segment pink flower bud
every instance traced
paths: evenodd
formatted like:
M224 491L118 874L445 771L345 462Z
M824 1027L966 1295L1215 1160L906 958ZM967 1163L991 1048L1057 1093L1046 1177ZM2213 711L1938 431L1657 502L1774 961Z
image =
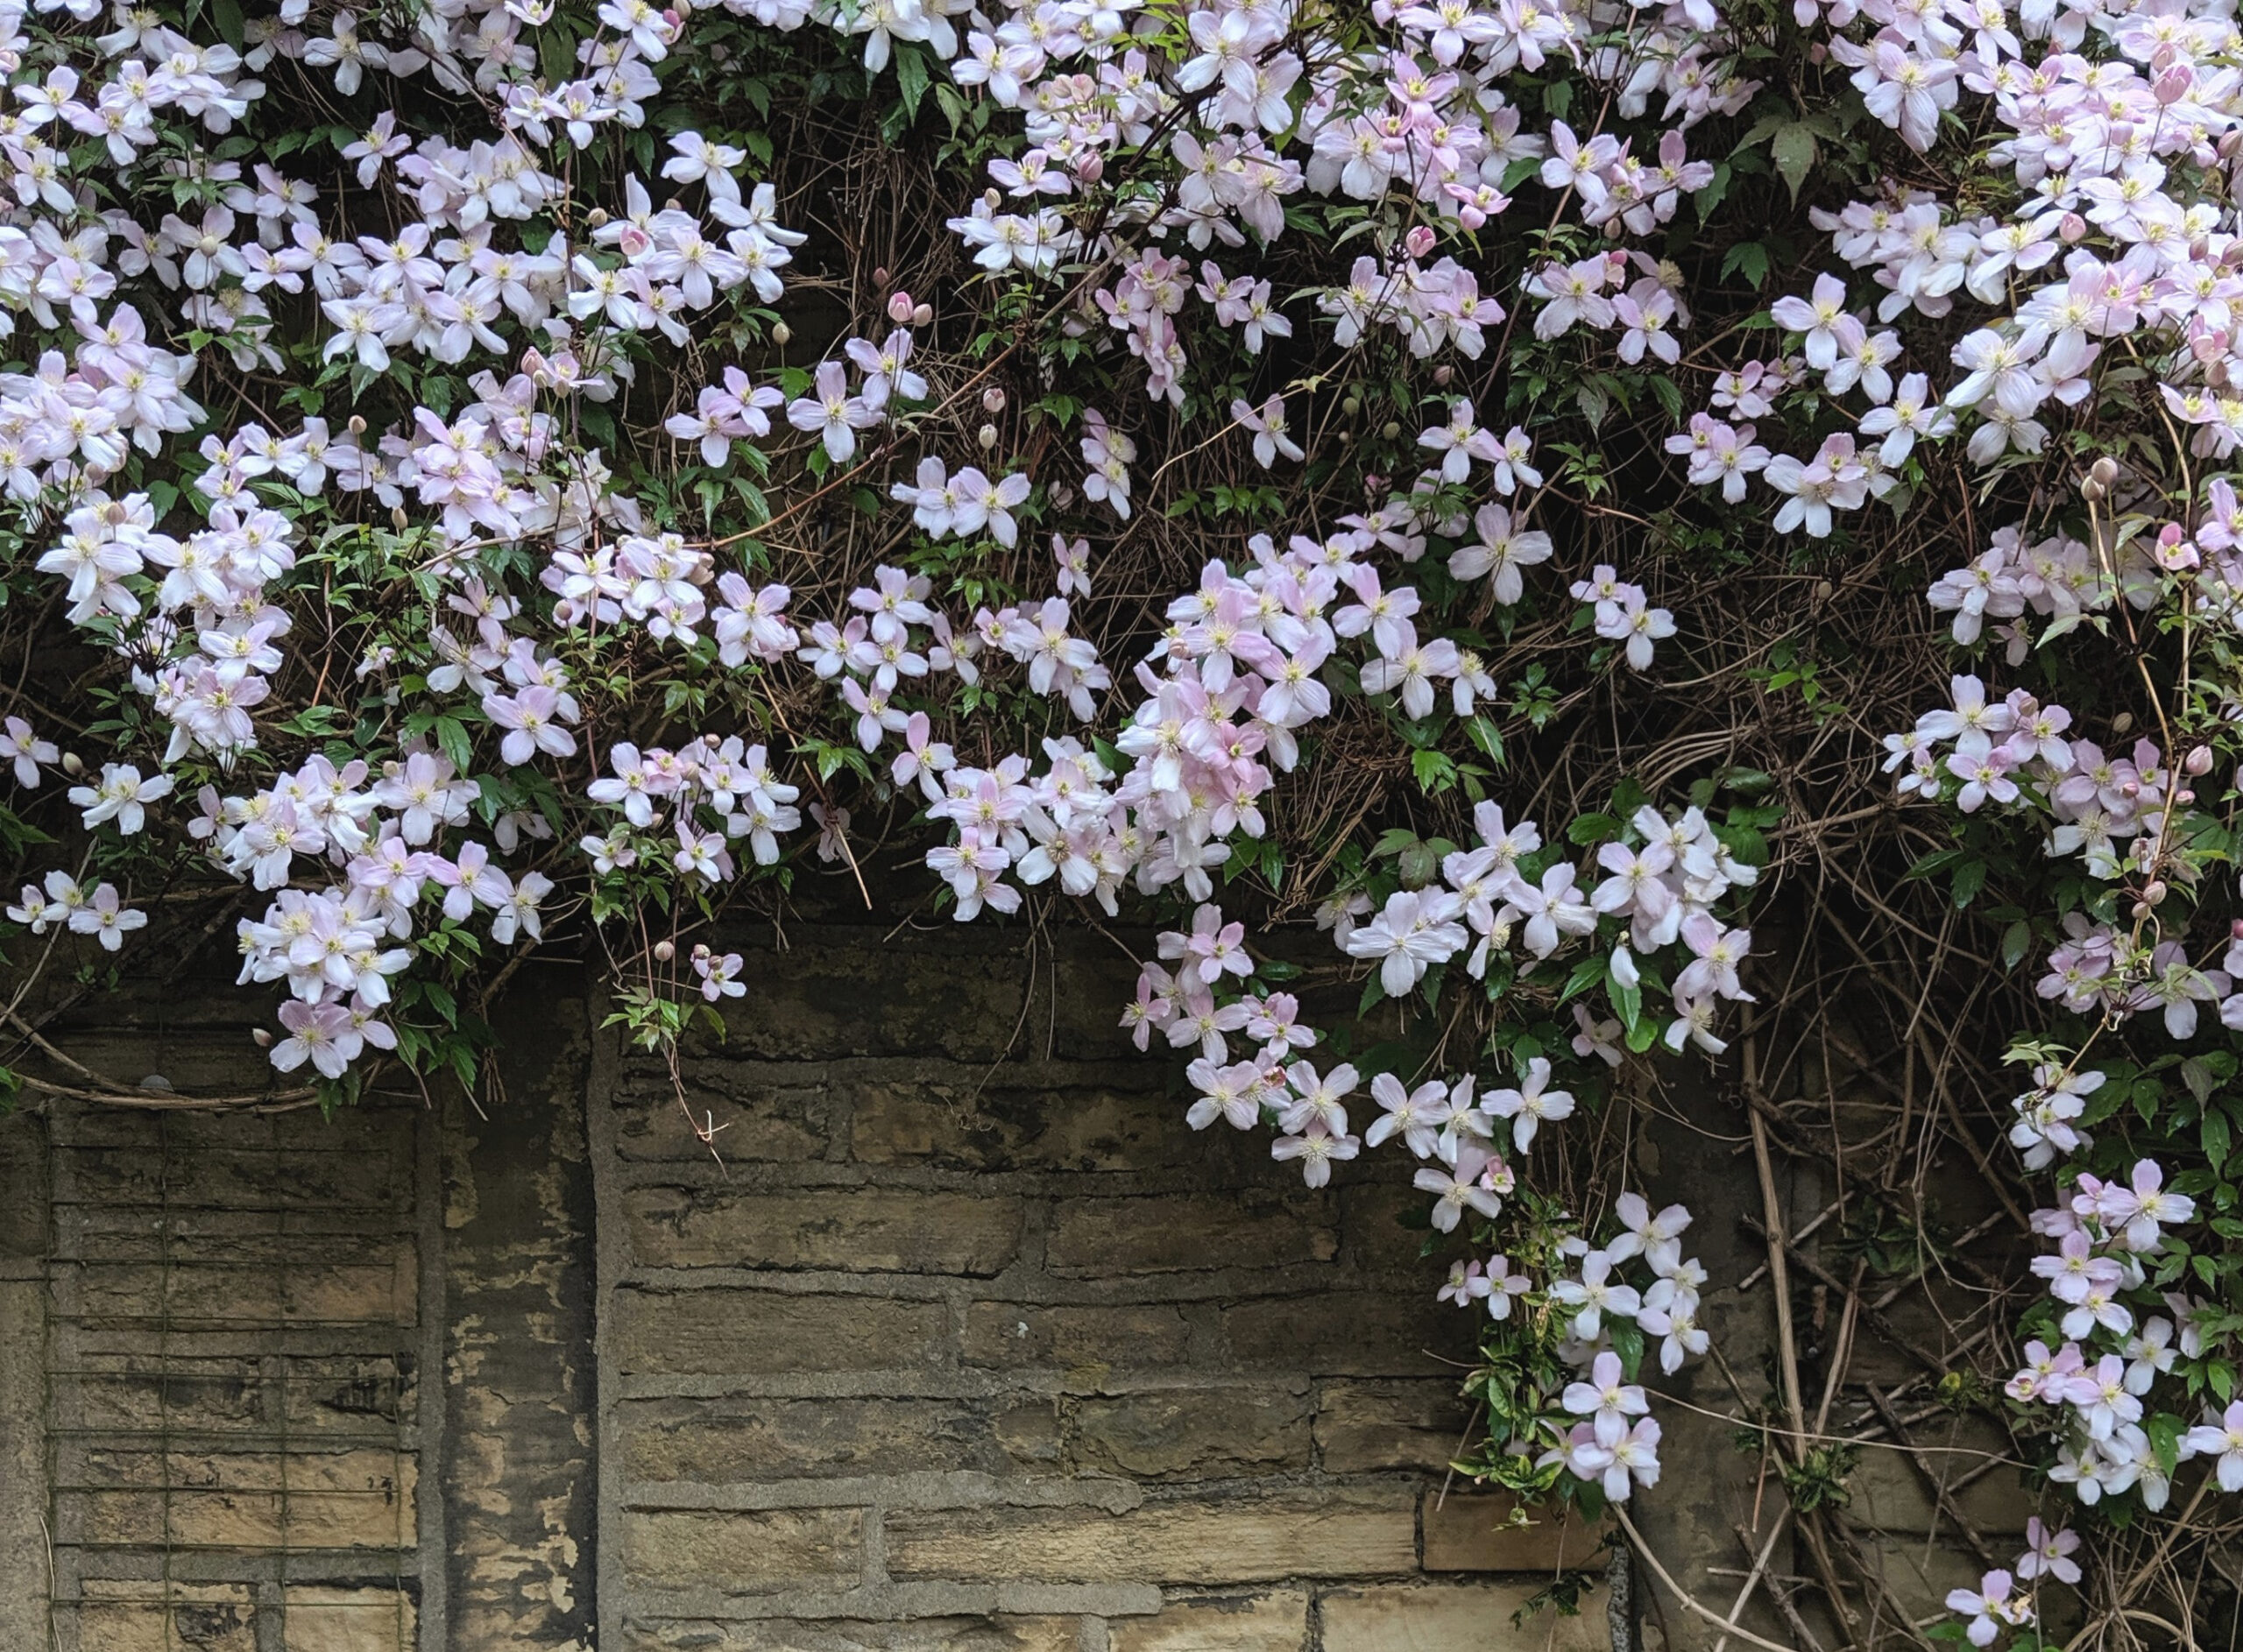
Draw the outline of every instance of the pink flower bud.
M666 938L656 942L652 950L654 957L659 962L667 963L674 959L676 953L675 944Z
M270 1030L260 1027L252 1029L251 1036L259 1048L270 1049L274 1041Z
M2193 87L2195 78L2192 70L2186 64L2177 64L2156 77L2153 86L2153 95L2160 105L2169 107L2184 99Z
M887 314L892 321L900 326L910 323L914 316L914 300L907 291L899 289L890 294L887 303Z
M636 258L646 252L652 245L651 237L642 229L634 225L626 227L620 233L618 246L626 258Z
M1003 412L1007 405L1006 392L1001 386L993 385L984 391L981 399L982 406L988 413L995 414Z
M921 302L914 309L911 319L912 325L918 328L923 328L931 324L934 315L930 303Z
M2077 212L2065 212L2058 222L2058 237L2067 244L2076 244L2085 236L2088 226L2084 217Z
M1405 246L1409 256L1413 258L1422 258L1432 251L1436 242L1435 233L1430 226L1419 225L1412 228L1405 237Z
M1092 151L1082 155L1077 162L1074 169L1078 180L1086 185L1095 184L1102 179L1105 164L1104 157L1099 152Z
M1433 378L1438 387L1447 388L1452 381L1454 375L1452 365L1444 364L1435 369Z
M2197 745L2186 755L2183 763L2184 771L2191 776L2200 777L2209 773L2213 764L2213 753L2208 745Z

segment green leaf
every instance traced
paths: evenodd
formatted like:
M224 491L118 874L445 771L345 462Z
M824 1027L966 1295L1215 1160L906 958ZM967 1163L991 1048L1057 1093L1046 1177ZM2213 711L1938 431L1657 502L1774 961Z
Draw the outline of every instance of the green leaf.
M916 45L905 44L895 53L895 63L903 107L908 118L916 121L920 106L930 83L927 56Z
M1770 149L1777 171L1788 186L1793 202L1796 204L1801 187L1817 158L1817 142L1815 133L1805 123L1795 123L1780 129L1773 136Z
M1577 817L1567 827L1567 840L1578 846L1598 844L1617 839L1621 834L1621 822L1612 815L1605 814L1591 814Z
M2005 930L2001 945L2004 969L2013 969L2030 950L2032 942L2031 926L2027 921L2020 919L2010 924Z
M1989 869L1985 861L1973 859L1956 868L1952 885L1952 897L1956 908L1965 908L1983 888L1986 881Z

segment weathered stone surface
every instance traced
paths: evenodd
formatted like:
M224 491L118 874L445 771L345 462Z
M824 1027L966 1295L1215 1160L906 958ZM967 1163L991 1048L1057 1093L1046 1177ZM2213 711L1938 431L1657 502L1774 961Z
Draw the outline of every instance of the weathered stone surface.
M1434 1489L1423 1494L1420 1514L1425 1568L1429 1571L1549 1572L1597 1564L1603 1530L1582 1524L1568 1508L1561 1512L1541 1508L1524 1511L1525 1523L1514 1523L1517 1500L1505 1494L1477 1494Z
M966 1169L1097 1172L1162 1169L1205 1160L1199 1140L1178 1127L1173 1110L1162 1105L1157 1074L1139 1068L1136 1084L1026 1090L1003 1082L983 1088L980 1074L966 1070L952 1080L870 1081L854 1087L849 1135L851 1156L861 1164L927 1165Z
M1334 1380L1322 1384L1313 1429L1320 1465L1328 1472L1341 1473L1408 1469L1440 1472L1465 1444L1469 1410L1461 1398L1455 1378L1383 1382Z
M1863 1453L1847 1483L1853 1495L1849 1512L1857 1523L1886 1531L1913 1532L1954 1528L1952 1517L1940 1514L1933 1490L1919 1470L1900 1451L1874 1448ZM2020 1536L2038 1507L2014 1470L1997 1469L1949 1495L1950 1504L1962 1519L1984 1536ZM2005 1454L2005 1445L1992 1430L1969 1425L1949 1432L1928 1424L1915 1441L1921 1448L1946 1447L1949 1451L1925 1451L1922 1465L1945 1481L1956 1479L1976 1468L1988 1453Z
M1267 1189L1246 1193L1070 1200L1057 1210L1047 1250L1047 1267L1062 1275L1100 1275L1261 1267L1330 1260L1339 1251L1338 1227L1326 1218L1326 1203L1296 1190Z
M1278 1590L1269 1593L1170 1600L1154 1618L1116 1620L1109 1628L1109 1652L1298 1652L1307 1644L1309 1598L1304 1590Z
M159 1547L166 1541L186 1547L255 1550L285 1546L294 1549L410 1549L416 1537L417 1465L412 1456L381 1451L212 1453L95 1451L87 1457L86 1472L95 1489L62 1493L90 1543Z
M636 1582L665 1587L710 1587L731 1593L754 1593L806 1585L841 1587L859 1581L863 1562L863 1514L857 1508L749 1511L633 1510L620 1514L621 1560L626 1576Z
M996 1367L1058 1367L1070 1371L1140 1368L1170 1365L1183 1359L1188 1344L1188 1327L1178 1309L1163 1304L1107 1306L978 1303L969 1305L966 1318L963 1356L969 1365Z
M251 1587L238 1584L204 1584L89 1578L81 1585L84 1604L78 1610L79 1643L90 1652L258 1652L256 1614ZM48 1642L43 1624L36 1639L19 1644L34 1648Z
M395 1652L417 1646L417 1612L410 1595L396 1590L310 1587L295 1585L284 1592L285 1627L281 1642L283 1652Z
M1602 1591L1584 1595L1580 1614L1567 1618L1546 1610L1515 1627L1511 1619L1542 1587L1529 1582L1411 1585L1328 1592L1319 1599L1325 1652L1471 1652L1482 1648L1518 1648L1518 1652L1609 1652L1611 1642Z
M626 1478L638 1482L690 1481L713 1484L966 1470L1001 1475L1057 1456L1057 1408L1050 1400L991 1402L871 1399L770 1400L735 1399L638 1401L619 1407L612 1424Z
M619 1365L626 1373L695 1374L738 1373L759 1374L890 1369L927 1364L940 1358L949 1343L947 1311L942 1304L853 1295L798 1295L763 1290L695 1289L668 1292L628 1288L616 1293L614 1323L609 1329Z
M1321 1375L1388 1376L1419 1375L1458 1369L1456 1362L1470 1355L1471 1326L1427 1292L1331 1290L1313 1295L1249 1301L1224 1310L1222 1328L1235 1359L1249 1366L1276 1366Z
M1071 1437L1083 1465L1144 1479L1211 1478L1307 1467L1311 1458L1311 1402L1304 1383L1298 1390L1265 1387L1245 1387L1164 1388L1080 1400L1072 1408Z
M625 1200L633 1256L645 1266L829 1269L984 1276L997 1274L1018 1253L1024 1210L1018 1198L865 1187L785 1192L649 1188L633 1190Z
M823 1077L775 1081L767 1069L710 1055L691 1064L685 1071L692 1121L678 1105L665 1070L626 1069L624 1092L614 1100L617 1156L633 1162L675 1161L706 1165L710 1151L693 1126L711 1120L720 1128L725 1161L806 1161L821 1157L833 1126L829 1089Z
M251 1265L131 1263L85 1268L81 1287L82 1313L94 1320L154 1321L167 1317L173 1325L195 1329L274 1326L280 1323L328 1325L355 1324L410 1327L415 1324L418 1262L416 1247L408 1239L359 1246L367 1260L358 1265L309 1262L277 1254Z
M1051 1616L998 1616L987 1618L934 1618L881 1623L843 1620L765 1620L741 1621L629 1619L623 1625L626 1652L1078 1652L1081 1623L1075 1618Z
M896 1578L1213 1584L1258 1582L1296 1577L1380 1576L1412 1571L1416 1563L1414 1510L1408 1493L1377 1490L1350 1493L1289 1493L1258 1499L1192 1499L1150 1503L1121 1515L1079 1508L893 1512L887 1518L888 1570Z

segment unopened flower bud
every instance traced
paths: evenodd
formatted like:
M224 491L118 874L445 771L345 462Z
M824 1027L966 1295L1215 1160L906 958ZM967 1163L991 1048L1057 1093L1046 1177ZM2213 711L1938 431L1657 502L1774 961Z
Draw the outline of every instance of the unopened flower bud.
M590 226L595 229L604 227L609 221L609 215L604 208L595 208L589 213L587 221Z
M2085 236L2088 227L2085 219L2077 212L2065 212L2060 219L2058 225L2058 237L2067 244L2075 244Z
M410 525L410 519L402 505L392 506L391 518L394 529L400 533L406 532Z
M657 962L667 963L674 959L676 953L675 944L666 938L657 942L652 950L654 957Z
M1007 406L1007 396L1001 386L993 385L985 390L981 398L981 403L986 412L994 414L1002 413Z
M2175 801L2177 805L2185 806L2191 804L2195 801L2196 794L2192 788L2183 787L2175 794Z
M1380 434L1383 440L1391 441L1397 439L1401 434L1399 423L1390 420L1381 427Z
M2189 751L2183 760L2183 770L2190 776L2200 777L2209 773L2213 764L2213 753L2209 746L2201 745Z
M1815 600L1819 602L1829 602L1835 594L1835 587L1832 582L1827 579L1822 579L1817 582L1814 590Z
M876 290L885 291L890 284L892 279L889 271L884 266L878 266L873 273L873 282Z
M887 305L887 314L894 323L900 326L908 324L913 320L914 302L909 292L900 289L889 295Z
M934 315L931 304L921 301L913 310L911 320L912 326L923 328L931 324Z
M2153 908L2162 904L2169 892L2168 885L2162 879L2154 879L2144 887L2141 897L2143 904Z
M1450 384L1454 377L1454 369L1449 364L1442 364L1434 371L1433 378L1437 387L1447 388Z
M2114 734L2123 735L2128 732L2133 725L2133 719L2130 712L2120 710L2112 720L2112 728Z
M998 432L993 424L985 423L977 432L977 441L984 452L994 451L999 441Z
M254 1043L261 1049L270 1049L273 1041L273 1036L269 1029L260 1027L252 1029L251 1035Z
M2090 477L2082 480L2080 490L2083 499L2091 504L2098 504L2107 496L2107 489Z
M368 427L365 419L361 415L354 413L348 421L346 427L350 434L355 437L363 437Z
M1106 160L1101 153L1093 151L1084 154L1075 162L1074 171L1079 180L1086 185L1098 183L1102 178Z
M1405 248L1411 258L1422 258L1433 250L1436 241L1435 233L1430 226L1421 224L1412 228L1405 237Z
M791 328L783 320L773 327L771 335L773 342L782 348L788 346L793 335Z
M84 762L75 752L67 752L62 757L60 766L65 774L74 778L82 774L84 771Z
M2118 462L2108 455L2098 456L2091 468L2090 476L2105 490L2115 484L2119 474Z
M1360 399L1352 395L1344 398L1341 405L1341 409L1344 416L1349 419L1353 419L1361 415L1362 405Z
M704 943L697 943L693 949L692 957L695 960L704 960L711 956L710 948Z
M2147 901L2135 901L2131 909L2131 917L2138 921L2148 919L2153 910Z

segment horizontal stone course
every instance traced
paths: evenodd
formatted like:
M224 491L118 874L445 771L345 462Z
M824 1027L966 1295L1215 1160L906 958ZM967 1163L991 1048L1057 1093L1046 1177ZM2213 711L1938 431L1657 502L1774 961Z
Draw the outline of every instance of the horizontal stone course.
M1246 1583L1298 1577L1379 1576L1409 1572L1416 1567L1414 1498L1408 1493L1372 1489L1355 1492L1286 1493L1266 1497L1189 1498L1150 1502L1120 1515L1076 1508L893 1513L886 1521L888 1570L895 1578L948 1578L972 1580L1131 1581L1193 1584Z
M860 1510L851 1508L745 1511L619 1511L622 1571L633 1582L669 1588L702 1586L730 1593L755 1593L804 1585L845 1586L860 1578L864 1552L864 1516Z
M619 1367L625 1373L690 1374L817 1373L882 1370L929 1365L943 1357L949 1344L949 1312L940 1303L896 1301L873 1295L797 1295L756 1289L715 1288L662 1291L634 1288L616 1292L612 1321L606 1329Z
M1026 1212L1017 1198L861 1186L796 1192L633 1189L624 1201L633 1254L642 1265L655 1267L718 1267L917 1273L985 1277L1001 1272L1017 1254Z

